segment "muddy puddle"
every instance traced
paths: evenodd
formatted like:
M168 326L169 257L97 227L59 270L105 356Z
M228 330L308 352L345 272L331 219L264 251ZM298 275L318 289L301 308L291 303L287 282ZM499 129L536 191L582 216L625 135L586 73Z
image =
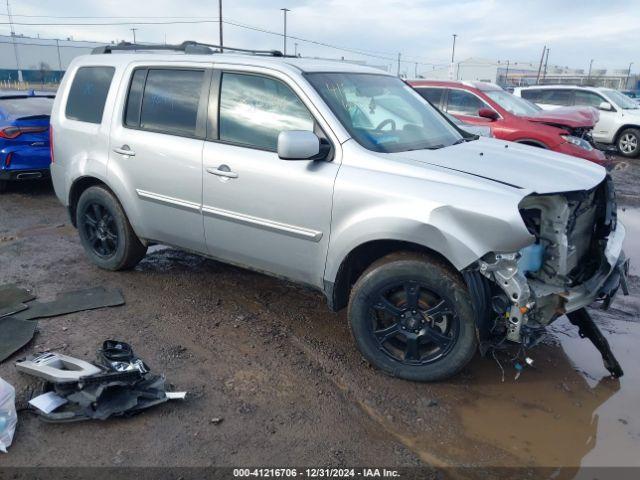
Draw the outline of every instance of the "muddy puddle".
M552 345L543 345L529 352L534 358L534 368L526 368L516 381L516 372L508 358L501 357L506 379L501 383L500 372L489 361L474 364L472 395L476 399L461 408L461 418L465 434L471 440L495 447L510 455L489 462L493 466L563 467L559 478L572 478L581 472L581 468L595 466L640 466L640 373L637 367L640 363L640 323L617 321L608 325L605 333L614 351L623 364L625 375L619 380L611 379L604 368L599 354L589 341L579 337L576 330L564 316L553 325L553 335L562 348Z

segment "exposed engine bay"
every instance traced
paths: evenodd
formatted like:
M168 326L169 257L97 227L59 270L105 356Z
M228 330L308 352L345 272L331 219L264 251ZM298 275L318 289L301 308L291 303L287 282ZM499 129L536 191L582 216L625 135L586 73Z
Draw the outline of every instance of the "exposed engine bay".
M579 326L581 335L591 339L613 369L621 375L622 371L601 334L584 308L597 299L607 308L618 287L627 295L626 278L628 263L620 249L624 230L617 232L616 203L612 180L608 175L602 183L590 190L541 195L531 194L520 201L519 210L526 227L535 238L535 242L518 252L488 254L478 261L473 270L464 273L475 303L482 351L498 347L506 341L519 343L526 348L537 344L545 335L545 327L563 314L567 314L571 322Z

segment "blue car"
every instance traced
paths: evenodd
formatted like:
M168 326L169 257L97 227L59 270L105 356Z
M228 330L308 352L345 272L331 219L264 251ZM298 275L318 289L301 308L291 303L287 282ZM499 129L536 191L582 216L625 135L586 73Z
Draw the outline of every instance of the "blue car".
M53 103L53 95L39 95L31 92L27 94L0 94L0 193L4 192L9 181L17 181L31 179L48 178L51 160L49 137L49 130L50 114Z

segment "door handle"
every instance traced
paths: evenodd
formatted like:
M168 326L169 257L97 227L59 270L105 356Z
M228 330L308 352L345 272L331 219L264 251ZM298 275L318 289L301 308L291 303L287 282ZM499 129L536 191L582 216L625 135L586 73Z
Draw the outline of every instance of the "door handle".
M207 172L221 177L232 178L238 178L238 174L235 172L231 171L229 167L226 165L221 165L217 168L206 168Z
M129 146L125 144L126 145L123 145L119 148L114 148L113 150L114 152L122 155L131 156L135 156L135 151L131 150Z

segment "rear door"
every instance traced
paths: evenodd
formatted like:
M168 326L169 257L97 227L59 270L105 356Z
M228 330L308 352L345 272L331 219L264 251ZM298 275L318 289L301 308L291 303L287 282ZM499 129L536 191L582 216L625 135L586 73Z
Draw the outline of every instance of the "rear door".
M114 115L111 134L110 157L110 174L119 175L121 182L125 183L130 194L135 197L136 214L131 216L134 227L139 235L145 238L201 252L206 252L201 212L202 196L202 152L206 127L206 109L211 72L209 68L184 66L176 67L154 66L140 66L130 69L125 77L128 86L122 111Z
M211 255L224 260L321 287L330 231L333 187L339 167L338 153L331 161L288 161L280 159L276 151L278 133L285 130L311 130L336 146L336 142L329 140L318 121L318 116L309 100L303 102L304 92L291 81L275 72L256 70L247 71L235 66L227 70L223 69L213 77L210 113L211 130L204 147L203 164L203 213L207 245Z
M539 100L536 102L541 108L550 110L561 107L572 106L574 101L573 94L573 90L564 88L566 89L541 89Z

